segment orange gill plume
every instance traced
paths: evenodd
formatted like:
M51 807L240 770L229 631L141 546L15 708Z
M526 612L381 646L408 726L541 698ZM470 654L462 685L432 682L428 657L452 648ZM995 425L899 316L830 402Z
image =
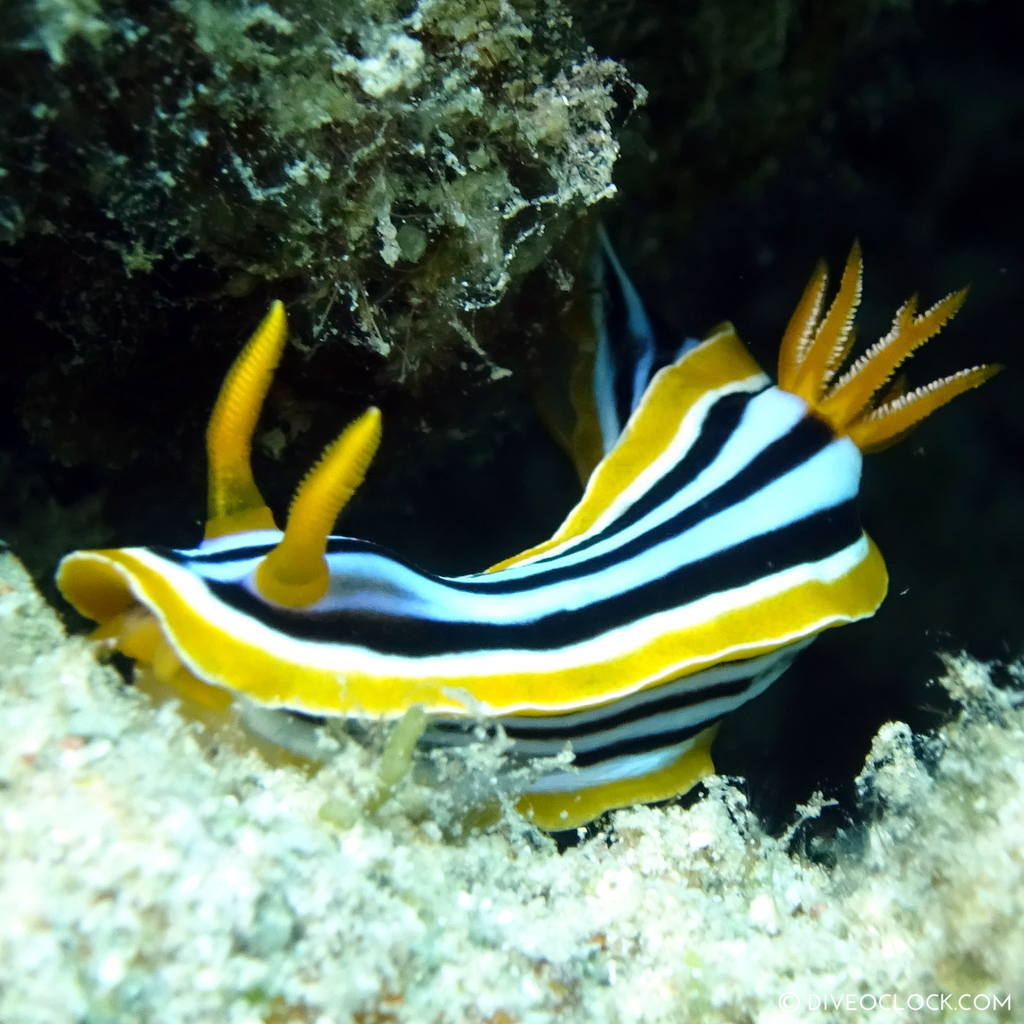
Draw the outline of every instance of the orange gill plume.
M865 452L884 447L954 397L981 384L1001 369L999 365L982 365L964 369L907 392L900 386L886 388L899 366L954 316L966 298L967 288L952 293L918 315L915 295L898 308L889 331L840 374L840 370L854 344L856 334L853 323L861 295L863 267L860 246L855 242L847 259L837 292L826 313L822 314L827 285L827 268L819 261L787 327L780 349L778 373L779 386L805 400L838 436L847 436Z

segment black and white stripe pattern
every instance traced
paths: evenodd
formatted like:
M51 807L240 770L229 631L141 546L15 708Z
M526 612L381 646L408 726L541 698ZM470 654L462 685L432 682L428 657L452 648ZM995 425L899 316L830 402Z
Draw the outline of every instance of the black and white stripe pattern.
M958 291L918 316L913 299L898 310L892 331L841 375L861 286L861 256L854 244L835 297L825 313L826 267L819 263L781 339L778 386L772 386L727 323L701 343L665 344L602 231L592 271L591 330L580 324L578 302L567 319L580 351L570 385L571 431L554 418L587 489L553 536L481 573L451 578L429 573L374 543L326 533L361 479L380 438L380 411L373 406L339 437L299 488L282 535L252 478L250 451L256 420L287 337L283 305L275 303L225 379L207 434L210 487L205 542L195 550L128 548L73 553L62 560L57 583L75 607L101 623L100 635L154 670L164 683L201 699L212 689L235 694L246 718L291 745L297 717L393 720L415 708L432 716L427 742L441 746L463 743L482 728L502 728L523 758L548 758L572 750L575 771L552 770L529 787L519 807L548 829L589 821L609 808L670 798L714 770L708 753L718 719L761 692L820 631L873 614L888 589L884 560L860 526L856 508L863 451L880 446L999 368L979 367L889 401L874 398L906 357L942 327L964 299Z
M276 531L222 539L191 551L145 549L149 558L193 581L189 601L208 604L211 621L231 620L228 628L254 631L254 640L297 662L366 665L383 675L432 672L475 695L474 680L484 679L499 661L503 671L556 677L560 666L605 663L618 651L653 643L668 624L677 629L700 624L738 604L796 591L807 581L838 578L864 559L866 545L855 509L861 457L850 441L835 439L799 400L775 387L734 387L696 412L681 442L623 493L595 526L553 551L496 572L451 578L435 576L370 542L334 536L327 547L332 583L328 596L309 609L283 609L266 603L251 582L255 567L280 538ZM697 733L766 688L810 637L797 630L773 636L771 653L748 659L728 654L729 638L723 638L723 663L618 695L611 685L606 703L574 705L571 693L556 701L562 713L503 714L498 720L523 756L552 755L570 744L579 773L559 772L538 782L539 791L577 788L638 773L682 752ZM463 738L462 725L441 723L430 732L433 743Z
M601 706L563 715L503 717L497 721L513 744L513 754L523 758L554 757L568 746L574 752L573 771L552 772L533 784L526 792L563 792L649 770L650 758L672 759L684 751L688 742L710 725L763 692L786 670L798 652L811 642L806 639L760 657L717 666ZM454 720L433 723L423 741L432 746L460 745L474 740L481 723L470 724Z

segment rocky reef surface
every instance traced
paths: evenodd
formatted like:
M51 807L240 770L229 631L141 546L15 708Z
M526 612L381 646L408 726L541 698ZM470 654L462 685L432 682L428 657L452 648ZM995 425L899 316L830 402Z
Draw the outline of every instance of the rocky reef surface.
M251 1022L434 1022L506 1024L559 1020L613 1022L868 1020L894 1024L916 1009L934 1020L982 1022L1015 1020L1024 994L1024 761L1024 715L1019 692L996 688L983 664L950 657L940 683L962 710L934 736L918 736L899 721L881 727L858 779L862 822L826 835L811 835L823 802L813 798L780 836L767 835L746 804L743 780L715 777L692 807L635 808L614 814L608 831L564 851L509 812L489 828L459 830L466 775L494 773L494 759L467 764L459 784L445 789L408 773L380 800L379 754L351 743L319 772L266 762L230 723L215 730L183 721L173 703L158 707L97 661L86 640L69 638L11 554L0 556L0 937L0 1019L11 1024L99 1024L127 1020Z

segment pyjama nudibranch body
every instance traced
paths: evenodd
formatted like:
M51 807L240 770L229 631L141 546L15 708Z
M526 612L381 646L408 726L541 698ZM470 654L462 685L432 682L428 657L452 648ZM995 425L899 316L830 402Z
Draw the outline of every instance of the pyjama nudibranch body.
M873 614L886 593L884 559L860 525L857 503L863 452L890 442L938 407L996 372L987 366L964 370L909 393L880 392L903 360L944 325L963 301L957 292L918 315L914 299L899 308L889 333L844 371L861 284L861 253L853 247L834 299L825 312L826 271L819 263L784 334L775 385L752 360L729 323L671 353L660 351L642 306L606 242L600 260L603 277L589 395L591 467L583 495L551 538L480 573L455 577L434 576L375 543L331 534L335 519L367 470L380 438L380 413L373 407L344 431L300 485L282 532L259 494L250 469L251 439L287 335L284 309L276 303L234 364L222 388L208 428L209 501L205 538L194 550L136 547L71 553L60 564L57 583L73 606L100 623L99 634L187 695L313 715L389 721L418 705L429 715L434 742L455 741L480 718L500 724L523 757L555 755L569 745L575 764L537 779L521 797L521 810L547 830L576 826L614 807L663 799L685 791L713 769L708 750L720 717L761 693L819 632Z

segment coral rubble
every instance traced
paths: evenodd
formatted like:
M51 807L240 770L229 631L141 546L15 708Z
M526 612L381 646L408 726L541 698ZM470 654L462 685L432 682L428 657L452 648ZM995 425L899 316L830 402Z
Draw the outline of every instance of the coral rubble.
M943 684L964 710L931 739L917 737L897 722L881 728L859 781L867 822L838 837L817 840L813 858L799 839L824 802L815 799L783 837L767 836L746 806L740 782L718 778L692 807L638 808L617 813L611 833L562 852L511 814L486 830L454 839L442 820L452 811L443 794L410 779L396 783L391 799L360 804L358 793L380 792L372 764L353 746L313 777L293 766L272 766L224 737L216 743L169 705L157 708L96 661L84 640L64 640L60 626L11 555L0 557L0 720L5 738L0 760L0 1019L21 1024L137 1019L249 1021L532 1022L560 1019L617 1022L843 1019L906 1020L906 1006L928 997L938 1006L930 1020L1009 1020L1024 995L1024 863L1020 855L1024 814L1024 716L1018 692L996 688L983 665L949 658Z

